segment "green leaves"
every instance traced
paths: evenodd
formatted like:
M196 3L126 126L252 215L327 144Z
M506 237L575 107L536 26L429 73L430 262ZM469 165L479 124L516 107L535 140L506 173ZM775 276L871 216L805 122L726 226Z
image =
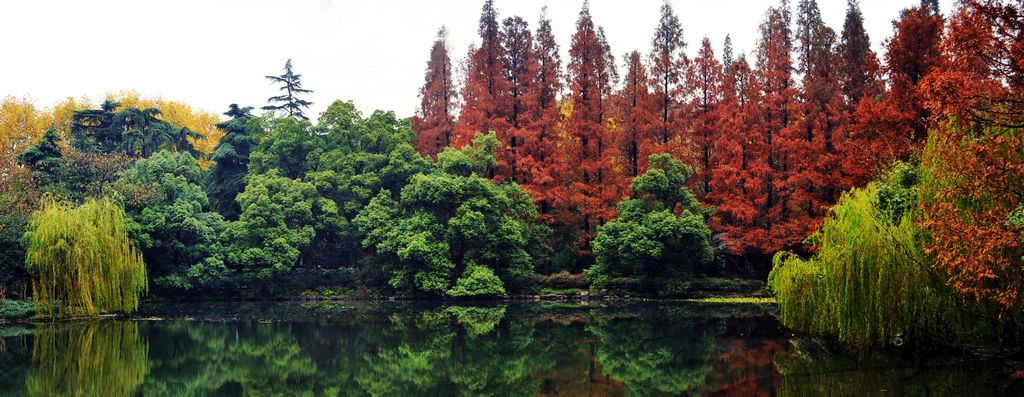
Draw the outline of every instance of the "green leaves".
M536 210L528 195L516 185L498 185L479 174L492 165L497 144L492 133L478 137L474 144L462 150L448 150L440 155L436 172L413 175L395 199L391 193L383 190L355 218L354 223L365 237L362 245L376 250L371 262L383 264L383 268L391 277L391 285L396 288L413 288L420 292L461 297L505 294L505 283L518 283L532 273L532 258L527 246L539 242L533 238L545 235L535 223Z
M596 256L596 263L584 273L596 288L617 277L668 278L679 278L695 272L708 272L714 260L714 251L711 244L711 232L705 224L705 212L685 185L686 180L693 174L683 164L664 153L650 156L650 167L646 173L634 179L631 186L636 198L623 201L618 208L618 217L598 228L598 234L591 245Z

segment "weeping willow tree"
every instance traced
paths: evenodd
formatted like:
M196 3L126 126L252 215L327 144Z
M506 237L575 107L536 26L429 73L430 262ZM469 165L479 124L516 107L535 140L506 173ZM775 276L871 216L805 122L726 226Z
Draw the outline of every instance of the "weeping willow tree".
M148 346L141 336L138 323L122 321L100 321L57 325L51 323L39 325L35 335L33 350L33 368L26 378L27 396L132 396L142 384L148 370Z
M108 199L90 199L78 208L50 198L44 201L42 208L33 213L25 237L27 245L26 264L32 276L32 287L37 316L43 317L95 316L101 313L132 312L137 309L139 298L147 290L147 278L141 253L131 244L126 233L124 211Z
M768 282L780 306L783 323L788 327L816 335L833 337L841 342L858 347L889 344L900 345L910 340L957 344L984 331L988 322L979 321L982 310L954 294L932 268L933 261L924 250L926 234L915 222L919 217L917 186L921 174L918 168L902 164L883 180L845 193L820 228L809 240L818 250L813 257L806 259L784 252L776 255Z

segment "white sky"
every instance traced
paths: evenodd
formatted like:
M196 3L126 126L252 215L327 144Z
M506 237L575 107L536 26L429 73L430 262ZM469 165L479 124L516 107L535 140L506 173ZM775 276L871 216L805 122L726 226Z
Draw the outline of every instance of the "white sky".
M100 98L106 93L132 88L145 96L161 96L220 114L231 103L260 107L276 90L262 76L279 72L287 58L292 58L296 72L302 74L305 87L317 91L307 98L315 102L308 114L317 115L335 99L353 100L365 114L375 109L395 110L401 117L414 114L429 49L441 24L448 26L453 62L462 59L469 44L478 41L476 28L483 0L216 0L102 1L17 0L0 2L0 42L5 54L0 65L0 96L26 96L46 107L67 96ZM731 33L736 54L752 51L765 10L778 0L673 0L673 5L682 22L690 56L695 53L704 34L711 38L718 56L725 36ZM661 0L591 0L591 11L596 23L604 27L615 56L637 49L646 54L659 16ZM566 54L582 0L495 0L501 16L521 15L534 27L542 6L546 5L562 51ZM865 22L876 51L892 31L891 21L906 7L919 4L920 0L860 0ZM839 33L844 17L847 0L818 0L825 22ZM948 14L954 0L940 0L943 12Z

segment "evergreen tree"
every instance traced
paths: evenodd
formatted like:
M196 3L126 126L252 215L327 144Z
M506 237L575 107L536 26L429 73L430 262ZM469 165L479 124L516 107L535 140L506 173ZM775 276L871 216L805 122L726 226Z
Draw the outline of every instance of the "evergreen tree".
M237 194L245 190L250 154L257 145L254 128L251 124L252 117L251 112L253 107L240 107L236 104L231 104L228 111L223 114L231 119L217 124L217 128L225 133L210 158L215 162L211 169L208 189L212 207L227 219L236 220L242 211L235 199Z
M44 184L49 184L57 182L54 178L57 176L62 163L62 153L58 143L61 139L55 128L50 128L43 136L40 142L36 145L31 147L17 156L18 163L30 169L35 177Z
M862 14L857 0L849 0L839 47L840 65L843 77L843 87L848 103L852 106L856 106L864 94L865 88L872 76L869 67L869 62L875 57L870 47L870 39L865 29Z
M285 94L268 98L268 105L261 108L263 109L276 112L281 111L288 117L294 117L308 120L308 117L303 113L303 109L307 108L314 103L298 98L300 94L312 93L314 91L302 88L301 79L301 75L293 73L292 66L292 60L288 59L285 65L283 74L276 76L269 75L265 77L272 82L282 86L278 89Z

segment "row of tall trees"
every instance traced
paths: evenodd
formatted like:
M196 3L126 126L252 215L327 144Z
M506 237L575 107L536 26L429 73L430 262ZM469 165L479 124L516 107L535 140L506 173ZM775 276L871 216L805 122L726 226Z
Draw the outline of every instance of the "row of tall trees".
M706 36L697 47L696 56L689 57L681 23L669 1L663 2L648 54L632 50L617 61L601 27L595 24L586 1L580 11L564 68L545 12L532 32L523 17L500 18L492 0L486 0L479 24L480 43L472 46L464 61L465 83L456 85L447 39L443 28L431 49L419 109L413 122L419 152L433 156L447 146L464 146L479 132L494 131L503 145L493 179L515 182L530 191L546 222L578 236L576 247L584 253L598 226L614 218L616 204L629 196L630 179L644 173L650 153L667 153L685 162L695 173L689 184L703 205L717 208L711 224L740 264L762 263L768 255L783 248L798 248L843 191L885 171L893 161L913 158L923 146L929 114L917 85L937 64L943 21L934 0L906 10L894 22L894 36L885 42L886 55L881 61L872 50L858 2L850 1L843 29L838 33L824 23L816 0L799 0L794 11L787 0L769 9L759 29L760 38L750 60L743 52L736 56L728 37L720 57Z

